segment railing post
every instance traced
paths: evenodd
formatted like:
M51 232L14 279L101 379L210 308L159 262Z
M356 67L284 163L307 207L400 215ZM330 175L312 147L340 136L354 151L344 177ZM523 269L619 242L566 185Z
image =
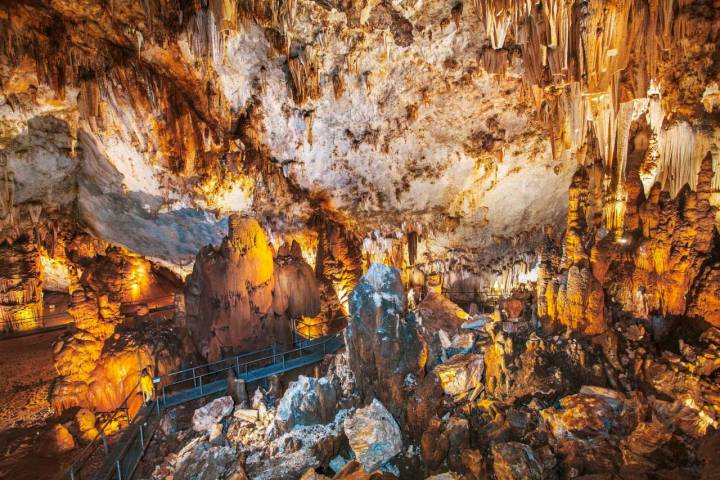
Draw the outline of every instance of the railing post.
M193 366L192 370L193 382L193 386L196 387L197 387L197 380L195 372L195 368Z
M122 480L122 472L121 468L120 461L119 459L117 460L116 461L117 479L120 480Z
M157 413L159 417L160 415L160 401L158 398L156 401ZM163 402L165 402L164 396L163 398ZM164 393L164 388L163 391Z
M201 376L197 378L199 378L200 393L202 396L203 392L203 389L202 376Z
M144 451L144 438L143 425L144 424L140 423L139 429L140 437L140 441L141 447Z
M109 455L108 447L107 442L106 436L104 430L104 428L101 432L101 437L103 445L103 448L106 456Z
M75 465L71 466L69 472L70 480L75 480L75 475L74 466Z
M239 360L239 356L237 356L235 357L236 361L236 372L238 376L240 375Z

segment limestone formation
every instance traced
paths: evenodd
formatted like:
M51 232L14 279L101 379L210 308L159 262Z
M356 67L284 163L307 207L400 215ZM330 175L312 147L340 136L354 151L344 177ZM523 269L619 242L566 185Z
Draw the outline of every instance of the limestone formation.
M187 322L193 335L193 340L199 352L211 362L231 352L256 350L273 345L289 346L292 342L290 318L315 317L320 311L320 300L318 286L307 263L297 253L275 257L264 230L255 218L232 215L229 221L229 231L220 247L207 246L198 253L192 275L188 278L185 290Z
M402 478L532 479L587 478L711 478L718 468L720 377L720 9L719 0L487 0L459 1L213 0L190 1L13 0L0 2L0 331L32 330L48 319L72 320L71 328L38 336L5 335L31 353L53 335L52 362L58 377L32 385L28 407L16 419L12 399L0 417L15 422L0 432L8 456L0 464L0 477L44 478L68 462L60 451L94 437L104 420L121 429L143 403L137 387L142 371L154 376L240 353L291 348L295 341L344 332L345 349L301 370L268 377L260 387L225 370L230 397L239 404L231 416L227 397L218 412L201 411L197 433L181 407L166 414L135 474L153 479ZM33 437L52 447L39 462Z
M0 246L0 331L15 331L30 330L44 326L43 316L42 275L40 257L40 252L32 239L26 237L18 240L11 245L3 242Z

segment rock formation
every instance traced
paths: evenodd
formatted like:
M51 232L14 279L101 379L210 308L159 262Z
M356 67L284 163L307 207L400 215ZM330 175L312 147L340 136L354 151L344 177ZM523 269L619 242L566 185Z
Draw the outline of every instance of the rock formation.
M292 343L291 318L314 317L320 312L320 299L318 286L310 268L299 253L297 247L276 258L264 230L254 218L231 215L228 234L219 248L208 246L199 252L192 274L188 279L185 289L187 319L197 350L211 362L230 352L256 350L276 344L287 346Z
M131 414L142 404L138 385L141 372L147 367L153 374L161 375L176 369L192 350L185 332L167 322L135 322L135 318L142 316L149 306L173 304L173 290L177 285L170 274L162 274L161 269L141 257L116 247L108 247L87 235L77 235L65 246L67 259L84 271L72 289L68 314L73 318L76 332L63 335L54 345L54 365L60 377L53 384L50 394L51 401L57 413L74 406L86 407L101 412L111 412L123 406L123 402L129 397Z
M32 239L25 237L18 240L11 245L6 243L0 244L0 331L14 331L31 330L45 325L42 318L43 311L42 276L39 251Z
M345 336L349 355L349 366L357 378L362 378L362 382L358 385L363 401L369 401L376 397L397 418L402 418L405 407L406 385L414 379L422 378L427 357L427 345L418 332L418 326L413 315L406 312L405 297L398 269L373 263L350 295L350 317Z

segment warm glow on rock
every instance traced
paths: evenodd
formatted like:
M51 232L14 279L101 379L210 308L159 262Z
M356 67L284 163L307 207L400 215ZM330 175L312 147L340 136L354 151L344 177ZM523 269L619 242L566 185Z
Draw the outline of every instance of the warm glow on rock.
M319 315L313 318L305 317L301 317L295 324L296 333L306 339L314 339L319 338L329 333L329 324L323 315Z
M144 294L147 290L150 282L150 277L147 262L141 259L134 260L130 274L128 278L129 292L129 297L131 301L138 301L142 299Z

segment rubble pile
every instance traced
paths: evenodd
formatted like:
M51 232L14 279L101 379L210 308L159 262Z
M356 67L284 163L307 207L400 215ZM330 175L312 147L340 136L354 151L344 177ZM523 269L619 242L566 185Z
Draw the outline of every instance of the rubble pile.
M653 339L647 323L640 319L618 318L602 334L590 337L567 330L545 333L542 324L520 314L523 309L513 300L497 315L486 316L469 329L458 328L446 333L452 340L436 355L426 345L435 334L418 323L416 313L407 309L398 270L374 263L351 295L351 316L346 333L347 348L330 362L325 376L318 378L301 376L275 401L258 388L252 401L224 410L225 419L215 420L213 429L175 434L192 441L154 467L151 478L187 478L182 467L193 454L196 462L209 462L210 472L222 467L221 478L356 478L540 479L601 478L709 478L716 461L707 451L715 440L720 412L720 330L709 325L698 335L686 330L661 344ZM214 401L229 406L230 397ZM213 402L196 413L212 409ZM236 460L227 462L228 451Z

